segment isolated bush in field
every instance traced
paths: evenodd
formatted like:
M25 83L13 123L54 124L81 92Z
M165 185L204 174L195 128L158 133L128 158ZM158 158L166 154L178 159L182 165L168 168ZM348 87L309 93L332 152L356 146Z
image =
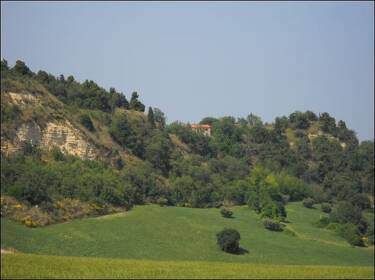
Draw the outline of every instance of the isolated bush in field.
M272 219L266 218L264 219L263 220L263 224L266 229L273 231L282 231L282 225L278 222Z
M233 214L233 212L225 208L221 208L220 212L223 217L227 218L231 218Z
M323 203L322 202L321 207L322 212L329 213L330 213L332 209L330 204L328 203Z
M240 235L238 231L234 229L226 228L221 231L222 232L217 233L217 243L222 250L229 253L235 253L239 251L239 245Z
M311 198L307 198L303 200L303 206L307 208L312 208L314 204L314 200Z
M157 199L156 203L160 205L162 207L167 206L168 202L168 199L164 198L165 197L161 197Z

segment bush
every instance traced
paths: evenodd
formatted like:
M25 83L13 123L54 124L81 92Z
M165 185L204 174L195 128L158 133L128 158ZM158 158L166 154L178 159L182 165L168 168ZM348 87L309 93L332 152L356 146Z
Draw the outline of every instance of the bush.
M222 208L220 211L221 215L226 218L231 218L233 214L233 212L225 208Z
M90 131L94 131L95 129L93 124L90 118L87 114L84 114L80 115L79 119L80 123Z
M364 246L364 243L362 239L357 226L353 224L347 223L349 224L340 225L342 226L338 227L337 231L340 236L344 238L353 246Z
M273 231L282 231L283 229L282 230L282 225L278 222L272 219L271 219L265 218L267 219L263 219L263 224L266 229Z
M314 202L315 201L311 198L307 198L303 200L303 206L307 208L313 208Z
M54 146L51 150L51 152L52 156L55 161L63 161L65 160L65 156L64 155L58 147Z
M330 213L332 209L331 210L331 205L328 203L323 203L322 202L321 207L322 212L326 213Z
M161 197L157 199L156 203L160 205L162 207L167 206L168 202L168 199L164 198L165 197Z
M328 226L330 222L330 219L327 217L323 217L321 218L320 218L318 222L315 223L316 226L322 228L324 228Z
M234 229L225 228L215 236L217 236L217 243L222 250L229 253L235 253L239 251L239 245L240 235L238 231Z

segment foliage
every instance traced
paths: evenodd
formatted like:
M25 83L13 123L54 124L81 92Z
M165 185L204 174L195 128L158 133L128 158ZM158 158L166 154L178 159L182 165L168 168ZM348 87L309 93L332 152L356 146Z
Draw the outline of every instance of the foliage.
M138 100L139 96L137 92L133 92L131 98L129 105L129 109L144 112L145 110L145 105L143 104Z
M220 248L224 251L230 253L236 253L240 250L239 245L240 235L238 231L234 229L226 228L216 234L217 238L217 242Z
M90 131L94 131L95 129L95 128L92 122L90 117L86 114L81 114L79 118L79 122Z
M227 218L231 218L233 216L233 212L225 208L221 208L220 212L223 217Z
M151 128L155 128L155 124L154 113L152 107L149 107L148 113L147 116L148 121L151 127Z
M302 203L303 203L303 206L307 208L313 208L314 202L315 201L311 198L305 198Z
M332 209L330 204L328 203L323 203L322 202L321 207L322 212L326 213L330 213Z
M66 78L62 75L56 77L44 71L34 73L20 60L12 69L4 59L1 63L1 77L2 93L9 91L37 94L49 101L36 108L13 104L2 96L1 109L2 138L12 139L18 126L24 122L33 121L42 126L48 120L58 118L71 118L73 123L77 120L95 135L101 150L102 139L108 139L106 144L118 145L121 153L101 162L88 162L72 158L56 149L47 152L29 141L22 143L23 149L18 159L2 157L2 193L13 196L31 206L52 204L62 198L76 199L84 203L93 203L106 207L112 206L130 208L135 204L153 203L164 197L169 204L193 207L216 207L220 205L242 205L246 203L262 217L267 217L282 222L287 218L286 204L309 197L317 203L330 203L335 206L330 216L331 222L340 225L353 223L362 235L366 234L369 226L360 213L373 208L374 184L374 156L373 141L358 142L354 131L350 130L342 120L337 121L326 112L317 117L315 113L295 111L288 116L277 117L272 124L263 123L260 117L250 113L247 117L235 118L231 116L217 118L209 117L203 118L200 123L211 125L212 132L210 137L192 130L189 123L176 122L166 125L166 117L160 109L150 107L147 115L137 92L133 92L130 104L123 94L110 87L109 92L92 81L77 82L72 75ZM348 203L352 206L343 207L341 203ZM62 102L57 102L50 93ZM112 139L105 135L108 131ZM54 207L46 207L49 212Z
M364 244L359 231L357 227L353 224L348 223L343 225L342 225L338 228L337 232L338 230L339 235L346 239L352 246L364 246Z
M266 219L263 219L263 224L266 229L273 231L282 231L283 229L282 230L282 225L278 222L274 220L268 218L264 218Z
M344 224L348 223L357 224L361 221L362 217L362 215L360 209L354 206L351 203L343 201L334 206L330 215L330 220L337 223Z

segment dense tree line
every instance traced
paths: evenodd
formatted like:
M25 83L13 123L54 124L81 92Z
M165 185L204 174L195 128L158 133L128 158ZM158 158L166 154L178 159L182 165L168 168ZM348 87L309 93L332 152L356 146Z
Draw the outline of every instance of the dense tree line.
M110 88L108 91L101 87L92 80L86 80L81 83L75 80L74 76L68 76L66 79L63 74L58 77L41 70L36 73L32 72L23 61L17 60L14 67L10 68L6 60L1 60L1 70L2 80L8 79L31 80L35 80L39 82L49 90L54 95L60 99L65 104L87 109L100 110L107 112L113 112L117 108L124 108L144 112L145 107L139 100L139 96L137 92L133 92L129 103L124 94L116 91L115 88ZM2 83L2 87L7 85Z

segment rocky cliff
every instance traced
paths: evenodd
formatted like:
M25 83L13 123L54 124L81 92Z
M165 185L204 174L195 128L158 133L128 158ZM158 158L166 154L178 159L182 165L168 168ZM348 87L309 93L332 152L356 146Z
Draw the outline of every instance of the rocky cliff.
M95 146L82 131L75 127L69 120L63 119L58 119L49 118L47 122L41 124L34 120L18 120L18 124L12 137L1 135L1 151L6 154L12 154L22 149L25 143L30 143L45 148L49 149L54 146L59 147L63 153L77 156L83 159L96 159L100 153ZM42 95L27 93L2 93L2 102L8 102L11 104L19 106L22 109L26 109L29 107L35 107L44 103L42 101L43 97Z

